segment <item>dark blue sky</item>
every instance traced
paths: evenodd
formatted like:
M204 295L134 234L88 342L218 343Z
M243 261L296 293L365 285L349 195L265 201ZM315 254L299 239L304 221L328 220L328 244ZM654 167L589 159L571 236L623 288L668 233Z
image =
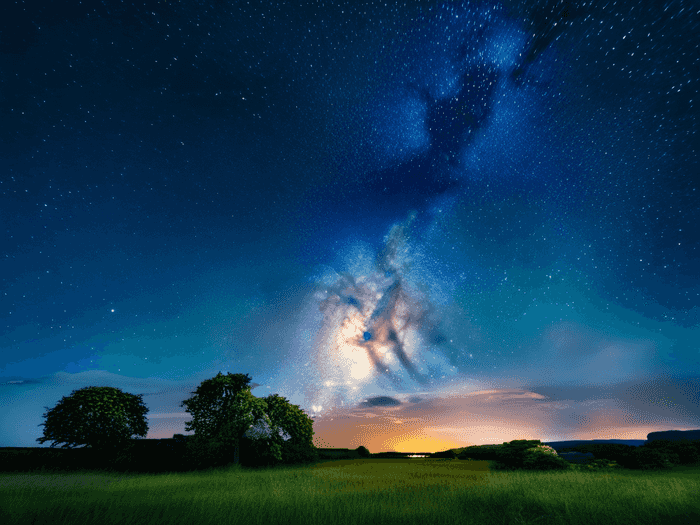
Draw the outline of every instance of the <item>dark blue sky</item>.
M222 372L251 374L258 398L276 392L314 416L318 446L425 451L515 439L643 439L653 430L700 428L700 304L698 114L700 75L700 11L690 1L652 2L326 2L248 3L223 1L63 2L42 0L3 5L0 20L0 219L2 238L0 328L0 446L35 446L44 412L77 387L112 386L143 396L149 411L149 438L183 433L188 414L179 405L200 382Z

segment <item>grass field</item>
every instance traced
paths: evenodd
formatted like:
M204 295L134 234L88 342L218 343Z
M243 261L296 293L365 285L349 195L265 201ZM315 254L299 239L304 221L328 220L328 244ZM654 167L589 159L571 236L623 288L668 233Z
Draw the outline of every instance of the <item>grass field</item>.
M606 472L506 472L489 470L490 461L419 459L375 459L322 461L314 465L249 471L236 466L197 472L154 474L126 474L103 472L47 473L0 473L0 524L55 525L67 524L134 525L162 524L217 525L297 524L312 525L448 524L473 525L523 524L620 525L688 525L700 523L700 466L678 467L664 473L621 470Z

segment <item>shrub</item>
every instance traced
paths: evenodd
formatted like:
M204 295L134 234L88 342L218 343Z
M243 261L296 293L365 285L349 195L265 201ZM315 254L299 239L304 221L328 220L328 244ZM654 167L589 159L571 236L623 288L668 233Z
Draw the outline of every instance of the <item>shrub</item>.
M359 446L356 450L356 451L361 457L366 458L370 458L371 454L367 448L363 446Z
M458 459L465 459L470 458L474 460L496 460L496 451L503 445L482 445L480 446L472 446L464 448L458 455Z
M644 444L637 450L657 450L666 456L672 462L683 465L693 464L700 461L700 441L684 441L654 440Z
M617 444L591 444L578 448L593 452L596 457L615 461L618 465L627 469L640 470L667 470L678 464L693 464L698 456L698 448L691 442L672 442L665 440L659 440L646 443L639 447L635 447Z
M549 447L534 447L525 451L525 456L523 460L523 468L526 470L570 470L570 464L565 460L557 455L555 451Z
M492 467L497 470L513 470L522 469L525 457L525 453L527 450L542 444L540 440L515 440L503 444L496 452L496 460Z
M681 441L676 443L673 451L679 456L680 464L685 465L694 464L700 462L700 442L694 443Z
M319 450L314 446L308 446L303 443L298 443L296 440L292 439L287 441L282 445L283 455L283 463L288 464L307 464L317 462L320 458Z
M621 467L615 461L606 459L597 459L585 465L576 465L575 470L586 472L592 472L612 470L618 469Z
M195 436L187 440L184 462L191 469L197 470L223 466L234 462L234 452L233 448L220 440L214 439L205 439L199 436Z
M634 454L632 464L633 468L644 470L668 470L680 462L678 455L672 452L663 449L647 448L643 446Z
M570 469L584 471L611 470L621 467L638 470L668 470L679 464L691 464L696 462L700 453L696 444L691 442L673 442L661 440L651 442L639 447L616 444L593 444L577 447L579 451L593 453L597 459L588 465L572 465L558 456L536 453L531 450L541 444L538 440L516 440L504 444L496 453L496 461L491 465L494 470L527 470Z
M635 462L634 457L637 452L637 447L621 444L606 443L602 444L588 444L575 447L576 451L593 453L595 458L600 458L617 462L621 466L625 468L634 468Z

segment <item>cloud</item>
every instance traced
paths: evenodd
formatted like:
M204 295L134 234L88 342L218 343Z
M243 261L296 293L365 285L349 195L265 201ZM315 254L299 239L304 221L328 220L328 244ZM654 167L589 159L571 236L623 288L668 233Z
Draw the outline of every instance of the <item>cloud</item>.
M378 396L367 400L360 403L360 406L368 406L366 407L375 406L397 406L401 405L401 402L391 397L385 396Z
M315 418L314 428L318 442L333 442L335 447L354 448L362 444L373 452L393 450L409 452L432 452L471 445L498 444L516 439L539 439L543 441L555 441L571 439L645 439L648 433L661 429L690 429L700 427L700 411L698 406L699 378L693 378L677 384L670 377L665 380L631 381L604 390L591 386L580 387L490 388L472 390L467 384L422 392L420 404L411 402L417 396L376 397L349 407L336 408Z

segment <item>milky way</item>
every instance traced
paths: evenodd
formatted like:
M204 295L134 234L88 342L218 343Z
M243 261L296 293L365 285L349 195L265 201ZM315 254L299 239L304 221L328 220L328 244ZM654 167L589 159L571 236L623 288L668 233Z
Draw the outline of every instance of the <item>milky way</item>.
M457 195L465 193L465 181L483 179L484 166L475 154L484 143L496 141L501 149L505 138L522 141L521 137L508 137L508 126L501 121L514 122L526 131L538 122L527 119L544 105L537 102L546 88L535 87L534 94L526 91L542 77L551 76L554 60L550 55L533 64L545 50L542 43L529 42L523 29L510 22L500 6L441 4L437 10L411 25L382 59L392 65L386 87L370 105L369 119L377 125L373 148L377 153L374 164L383 168L356 175L362 181L359 194L344 190L345 198L366 209L370 204L398 211L416 207L424 216L436 208L446 216ZM423 228L422 239L410 239L408 234L418 215L415 209L389 232L371 265L371 255L365 253L366 265L356 274L334 269L324 274L322 290L316 293L324 319L311 347L312 360L323 387L313 381L306 390L315 411L331 404L355 402L364 395L376 395L378 389L408 392L430 387L430 382L456 376L461 355L474 356L465 348L456 348L441 327L442 319L425 284L425 269L408 275L411 248L440 236L435 230L438 221L432 220L432 233ZM442 274L449 286L454 287L455 277ZM441 263L439 255L430 255L432 265ZM526 76L533 84L522 82Z
M335 397L327 392L342 391L352 403L374 385L399 390L415 390L429 383L433 376L444 378L446 374L454 374L455 370L440 352L440 348L449 344L440 329L439 322L429 298L412 290L405 271L410 264L407 242L407 231L416 215L412 214L403 224L396 225L387 236L387 241L374 261L367 260L367 270L355 276L347 272L340 274L333 271L328 272L322 277L326 284L314 297L320 301L320 309L323 314L322 326L312 348L315 358L315 369L320 372L325 388L315 394L319 397L312 405L321 409L324 400Z

